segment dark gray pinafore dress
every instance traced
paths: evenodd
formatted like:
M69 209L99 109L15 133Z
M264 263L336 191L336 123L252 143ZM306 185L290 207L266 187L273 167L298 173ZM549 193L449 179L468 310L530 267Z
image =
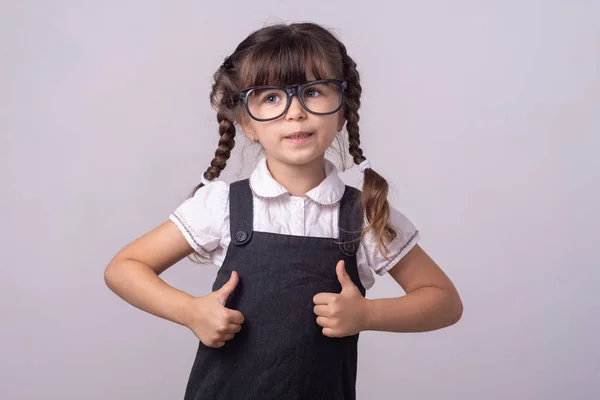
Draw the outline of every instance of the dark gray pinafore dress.
M358 334L342 338L331 338L324 336L314 313L313 296L321 292L339 293L342 289L335 272L337 261L344 259L346 271L364 296L365 290L359 279L356 256L363 219L356 202L360 190L347 186L339 207L339 239L296 236L253 231L253 198L248 179L230 184L230 207L231 243L213 286L213 291L221 288L229 279L234 269L240 275L238 285L225 304L227 308L239 310L245 318L241 331L221 348L210 348L200 343L186 389L185 400L351 400L355 399L355 387L357 371L357 348Z

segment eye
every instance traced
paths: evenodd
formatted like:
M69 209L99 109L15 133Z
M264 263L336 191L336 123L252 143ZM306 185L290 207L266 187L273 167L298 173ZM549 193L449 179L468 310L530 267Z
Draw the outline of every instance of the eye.
M278 102L276 101L280 99L280 97L278 94L272 93L271 94L265 95L263 98L263 102L268 103L273 103Z
M320 95L321 93L321 91L315 88L310 88L305 91L305 96L308 97L316 97Z

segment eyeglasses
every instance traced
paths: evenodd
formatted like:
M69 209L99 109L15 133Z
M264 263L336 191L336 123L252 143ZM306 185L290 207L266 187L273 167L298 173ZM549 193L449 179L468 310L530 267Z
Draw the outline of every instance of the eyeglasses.
M293 95L297 96L302 107L310 113L318 115L326 115L335 113L341 108L344 100L344 94L348 82L334 79L313 80L304 84L292 86L279 86L275 85L255 86L243 90L238 93L239 99L243 101L248 114L255 120L261 122L270 121L281 117L288 111Z

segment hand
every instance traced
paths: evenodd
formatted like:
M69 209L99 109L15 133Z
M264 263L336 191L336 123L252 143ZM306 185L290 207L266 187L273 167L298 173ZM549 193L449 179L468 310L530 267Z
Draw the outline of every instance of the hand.
M202 343L208 347L216 348L223 347L226 341L231 340L241 329L244 318L241 312L224 307L227 299L236 287L239 281L239 275L234 271L231 275L230 279L219 289L205 296L197 298L193 298L190 309L190 315L187 326L196 336Z
M345 269L344 261L340 260L336 267L336 273L339 281L342 287L341 293L320 293L314 296L313 300L315 304L314 312L317 316L316 323L323 328L322 330L324 335L330 337L341 337L353 335L365 329L365 319L367 312L367 306L368 300L364 298L357 287L352 281Z

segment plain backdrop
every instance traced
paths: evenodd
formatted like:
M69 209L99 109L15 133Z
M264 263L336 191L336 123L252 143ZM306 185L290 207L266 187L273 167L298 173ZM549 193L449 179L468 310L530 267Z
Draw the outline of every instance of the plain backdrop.
M358 399L524 399L600 399L599 273L597 251L600 238L600 164L596 154L600 146L600 1L583 1L313 1L29 1L0 1L0 231L2 247L0 373L0 399L182 399L198 342L187 329L137 310L114 295L103 283L103 270L114 254L127 243L162 222L185 199L212 158L218 141L216 117L207 100L213 72L251 31L276 22L314 21L334 30L358 64L364 90L360 126L364 153L393 186L389 201L411 219L422 233L422 245L456 283L464 302L464 316L457 325L439 331L414 334L364 332L360 339ZM217 269L183 260L162 275L167 282L196 296L208 294ZM245 158L241 141L221 179L230 181L248 176L254 156ZM383 276L368 293L370 298L400 296L404 294L389 276ZM341 174L346 183L361 188L361 176L355 167Z

